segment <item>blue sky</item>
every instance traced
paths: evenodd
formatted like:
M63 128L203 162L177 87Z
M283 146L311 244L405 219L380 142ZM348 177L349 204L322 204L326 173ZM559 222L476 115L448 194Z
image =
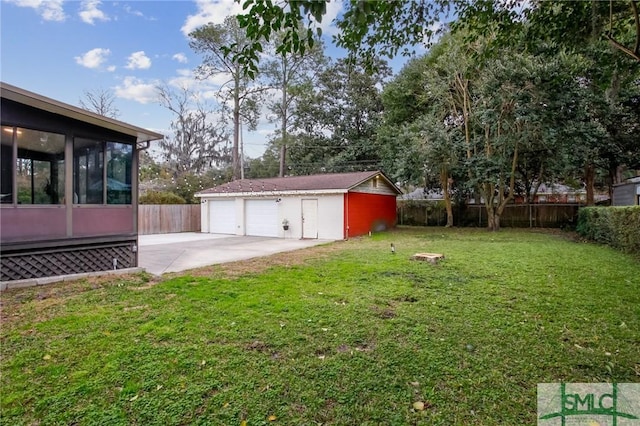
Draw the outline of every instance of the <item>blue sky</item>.
M160 83L175 86L185 85L204 92L217 90L217 81L196 82L192 72L201 62L201 57L189 49L187 33L208 22L221 23L227 15L241 13L241 6L232 0L158 1L123 1L3 0L0 4L0 41L1 45L0 76L2 81L45 96L77 106L85 91L112 90L116 96L115 106L119 111L118 120L167 134L172 115L156 103L153 87ZM258 131L244 134L245 154L254 158L262 154L267 141L275 126L262 119ZM334 1L328 5L328 13L323 20L324 34L330 36L334 30L329 24L342 8L342 1Z

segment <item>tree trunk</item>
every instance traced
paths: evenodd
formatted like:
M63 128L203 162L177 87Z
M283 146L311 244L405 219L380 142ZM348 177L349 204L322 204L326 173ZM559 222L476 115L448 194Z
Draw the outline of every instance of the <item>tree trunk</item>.
M594 195L595 189L594 190L595 184L595 165L591 164L587 164L585 167L585 174L586 196L586 206L595 206L595 199Z
M287 85L288 81L287 76L287 65L286 56L283 55L282 60L282 64L283 76L282 85L281 120L281 137L282 135L280 154L280 160L279 177L285 177L286 163L287 141Z
M490 231L496 232L500 230L500 216L493 206L489 207L488 205L487 208L487 214L488 218L487 229Z
M241 175L240 170L239 146L240 124L240 108L239 85L239 77L236 77L236 83L234 91L234 101L233 116L234 132L233 136L232 159L232 163L233 175L234 179L240 179Z
M447 218L446 227L453 227L454 221L451 196L449 191L450 187L449 176L446 167L442 167L440 174L440 181L443 192L446 211L447 213Z

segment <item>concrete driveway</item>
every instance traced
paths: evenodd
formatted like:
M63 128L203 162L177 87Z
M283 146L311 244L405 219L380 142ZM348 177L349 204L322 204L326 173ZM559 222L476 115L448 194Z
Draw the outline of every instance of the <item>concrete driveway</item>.
M178 272L210 265L230 262L271 255L277 253L300 249L330 242L330 240L305 240L227 235L189 232L190 233L177 233L139 236L139 265L151 274L158 275L169 272Z

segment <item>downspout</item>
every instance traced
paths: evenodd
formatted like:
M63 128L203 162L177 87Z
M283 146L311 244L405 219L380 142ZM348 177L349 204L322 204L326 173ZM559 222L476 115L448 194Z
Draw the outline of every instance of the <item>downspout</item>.
M349 240L349 193L348 190L345 196L345 240Z

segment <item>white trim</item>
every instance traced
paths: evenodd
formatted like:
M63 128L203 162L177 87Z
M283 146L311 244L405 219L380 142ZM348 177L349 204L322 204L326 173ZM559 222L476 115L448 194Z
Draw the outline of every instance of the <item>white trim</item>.
M302 196L319 195L342 194L347 193L349 189L329 189L325 190L293 191L273 191L251 192L240 192L218 193L203 193L195 194L195 197L204 198L264 198L271 198L281 196Z

